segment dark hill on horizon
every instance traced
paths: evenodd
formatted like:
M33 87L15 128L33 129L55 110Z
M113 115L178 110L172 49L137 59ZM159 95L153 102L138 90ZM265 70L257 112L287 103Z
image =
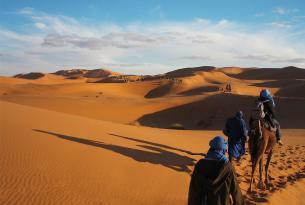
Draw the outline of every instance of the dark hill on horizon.
M231 77L248 80L266 80L289 79L305 79L305 69L292 66L285 67L281 68L249 68L233 67L241 71L238 73L227 73L226 69L231 67L219 67L219 68L212 66L201 66L199 67L190 67L177 69L163 74L153 75L142 75L149 79L155 80L160 76L164 76L170 78L178 78L185 77L194 76L196 72L210 72L219 71L224 73ZM67 69L65 70L59 70L50 74L58 75L63 76L69 79L86 78L103 78L113 76L131 76L115 72L105 69ZM12 76L16 78L30 79L34 80L43 77L46 73L36 72L32 72L28 73L23 73ZM132 75L135 76L140 76L138 75Z

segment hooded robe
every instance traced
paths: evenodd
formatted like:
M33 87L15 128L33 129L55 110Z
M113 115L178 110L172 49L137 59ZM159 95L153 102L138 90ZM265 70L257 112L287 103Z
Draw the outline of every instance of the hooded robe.
M236 175L235 171L230 162L226 163L224 161L212 159L201 159L196 165L193 172L189 188L188 205L244 205L245 203L238 184ZM230 198L230 194L232 198L232 202Z
M224 132L228 137L228 149L229 155L230 157L239 158L245 154L245 143L247 135L247 129L245 121L243 119L243 113L239 110L234 117L228 119L226 123Z

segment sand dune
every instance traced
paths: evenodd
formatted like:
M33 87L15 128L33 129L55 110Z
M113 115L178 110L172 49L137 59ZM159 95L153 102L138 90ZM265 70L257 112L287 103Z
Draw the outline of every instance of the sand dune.
M189 103L159 111L145 115L137 120L140 124L148 126L165 128L174 123L179 123L188 129L223 129L224 123L228 117L229 117L239 110L243 111L246 119L248 119L255 97L253 96L234 95L224 93L226 94L221 94L209 96L199 101ZM277 105L277 115L280 120L281 118L281 126L284 128L304 128L305 115L304 110L300 108L304 105L304 99L294 99L280 98L276 99Z
M2 168L1 175L1 191L0 204L7 204L144 204L186 204L188 185L190 179L189 174L192 170L194 164L208 149L207 145L212 136L219 134L219 131L173 131L130 126L100 121L34 108L4 102L0 102L1 122L1 137L0 164ZM270 190L258 190L252 195L246 195L245 191L248 185L250 169L248 159L244 159L242 163L236 166L242 190L249 202L255 202L273 200L273 195L284 189L286 184L291 184L304 176L304 131L293 131L285 130L287 146L275 150L275 158L271 165L271 175L274 179ZM291 193L296 189L292 188L284 191ZM20 117L20 113L23 113L25 117Z
M202 67L186 68L179 69L166 73L166 76L174 78L183 77L193 76L196 75L197 72L207 72L212 71L216 69L216 67L210 66L200 66Z
M45 74L37 72L31 72L33 73L22 74L18 74L13 77L17 78L28 79L33 80L38 79L44 77Z
M248 68L233 67L225 67L221 68L218 68L218 70L226 74L238 74L243 72Z
M60 75L48 74L39 79L30 80L2 77L0 83L0 99L13 102L94 118L127 124L138 124L149 126L166 128L175 123L179 123L189 129L220 129L225 119L239 109L243 110L247 117L253 101L262 88L268 88L277 96L286 98L276 98L280 120L284 128L304 128L303 122L304 116L302 106L304 95L303 89L305 81L296 79L260 80L241 80L227 75L222 71L239 69L233 68L216 69L212 67L201 67L197 68L174 70L172 74L181 76L175 80L165 78L126 83L86 83L84 79L70 80ZM227 84L232 86L231 95L223 93ZM241 74L246 73L253 70L246 69ZM286 99L294 97L299 99ZM285 111L289 109L289 114ZM278 73L284 72L280 70Z
M46 74L36 79L0 77L0 168L0 204L185 204L187 199L188 185L193 167L196 161L204 156L208 148L208 142L214 135L221 135L225 120L239 110L243 110L247 119L254 100L262 88L269 88L275 96L277 115L283 129L285 146L275 148L275 153L271 165L272 185L266 190L257 189L250 195L245 194L249 180L250 168L249 155L236 167L240 186L249 204L261 203L272 204L300 204L300 197L304 192L305 152L305 134L304 85L303 70L297 68L271 69L245 69L234 67L219 68L206 66L194 68L186 68L155 76L124 75L101 69L90 71L84 69L68 71L61 71L56 74ZM160 129L180 127L187 130ZM225 90L230 83L231 91ZM104 84L103 79L111 80ZM123 82L115 83L119 78Z
M290 67L285 67L281 69L275 68L263 68L265 69L258 68L248 69L238 74L231 74L232 77L234 77L242 79L249 79L249 80L253 79L262 80L266 80L271 79L269 80L284 79L305 79L305 70L300 68L289 66Z
M101 69L95 69L91 70L85 69L71 69L69 70L60 70L56 72L55 72L52 74L63 76L69 79L75 79L83 77L88 78L100 78L107 77L113 75L120 75L119 73L113 72L109 70Z
M303 84L295 85L288 86L280 89L279 91L275 93L277 96L292 97L305 98L305 81L303 81Z

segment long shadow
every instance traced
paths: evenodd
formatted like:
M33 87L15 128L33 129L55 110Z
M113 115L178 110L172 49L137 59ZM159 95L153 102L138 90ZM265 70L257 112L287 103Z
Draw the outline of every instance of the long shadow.
M160 147L173 150L178 151L191 155L197 155L206 156L206 154L202 153L196 153L189 151L178 148L173 147L166 145L161 144L148 141L136 139L129 137L127 137L115 134L109 133L107 134L114 136L121 138L122 138L133 141L147 144Z
M181 92L182 93L178 93L178 95L188 96L201 95L204 93L211 92L215 92L219 91L219 87L217 86L204 86L196 88Z
M176 171L181 172L192 173L188 166L194 166L195 159L185 156L180 155L176 153L167 151L163 149L146 145L136 145L151 151L147 151L131 148L129 148L117 145L109 144L104 143L104 142L75 137L61 134L43 130L33 129L34 131L43 133L56 136L58 138L75 142L87 145L101 148L106 149L133 159L139 162L147 162L153 164L158 164Z
M173 85L173 83L168 83L163 85L162 85L149 91L144 97L147 98L156 98L161 97L167 94L171 89Z
M251 85L264 88L268 87L269 88L284 88L289 87L300 86L305 84L305 80L303 79L284 79L280 80L274 80L266 82L254 83Z

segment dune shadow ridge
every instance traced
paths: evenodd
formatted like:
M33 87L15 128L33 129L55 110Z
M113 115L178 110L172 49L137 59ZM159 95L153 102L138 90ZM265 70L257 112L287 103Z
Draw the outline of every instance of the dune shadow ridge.
M141 125L150 127L167 128L171 125L177 123L181 124L185 129L192 130L222 130L225 122L230 117L235 114L238 110L242 110L244 113L244 117L247 122L256 97L243 95L220 93L197 101L185 104L146 114L135 120ZM304 99L295 99L275 97L277 113L277 117L283 129L304 129L305 127L304 121L305 117L304 103ZM289 113L286 111L289 110Z

